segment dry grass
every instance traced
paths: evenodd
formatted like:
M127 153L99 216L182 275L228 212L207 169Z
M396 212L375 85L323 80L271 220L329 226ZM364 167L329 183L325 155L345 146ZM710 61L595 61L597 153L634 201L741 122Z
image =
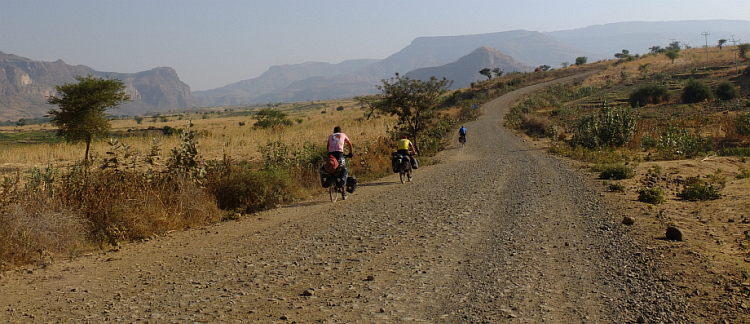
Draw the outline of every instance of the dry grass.
M112 132L119 135L142 133L150 127L160 129L166 126L183 130L191 120L194 129L200 133L199 144L199 151L206 160L220 160L226 154L237 160L259 161L261 157L259 148L271 141L279 140L300 147L307 141L324 144L335 126L341 126L344 132L348 134L355 145L369 141L376 141L378 137L387 136L386 131L396 124L395 118L386 117L364 118L364 112L354 100L339 100L325 103L328 107L325 114L321 113L322 109L295 109L292 105L279 107L282 111L286 112L294 123L291 127L272 129L256 129L251 126L256 122L251 116L238 116L226 117L219 114L208 114L208 118L204 119L201 114L171 115L163 115L169 120L165 122L145 118L140 125L133 118L114 120L112 124ZM55 143L49 144L42 143L33 145L16 145L2 148L0 156L0 169L9 170L17 168L25 169L82 160L84 148L82 144ZM151 148L153 139L158 139L163 151L178 146L180 140L178 136L166 136L155 130L146 134L121 138L120 141L128 145L134 154L143 155L147 154ZM52 125L31 125L20 127L0 126L0 133L43 131L53 131ZM105 141L92 143L92 157L103 157L111 149ZM341 111L335 110L340 106L345 108Z

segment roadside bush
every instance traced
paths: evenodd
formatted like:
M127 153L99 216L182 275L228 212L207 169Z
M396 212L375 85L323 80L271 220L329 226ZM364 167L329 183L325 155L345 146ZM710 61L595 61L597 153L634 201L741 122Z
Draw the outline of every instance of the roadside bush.
M45 195L31 194L25 201L4 206L0 211L0 272L13 266L31 263L41 263L44 267L50 260L45 260L46 254L74 256L84 250L88 231L85 221L72 211L61 207Z
M705 181L701 179L695 178L690 178L686 184L681 192L676 195L684 200L696 201L701 200L713 200L721 198L721 194L717 188L712 184L710 184Z
M535 137L543 137L547 135L551 128L551 124L549 120L545 117L531 114L524 114L522 117L521 126L525 133L530 136Z
M683 87L682 100L685 103L695 103L702 102L708 100L713 99L713 93L709 85L703 81L694 79L691 79L686 82L684 89Z
M725 81L718 84L714 92L717 98L723 100L729 100L734 99L739 97L739 93L733 83L729 81Z
M631 140L636 130L636 126L638 115L630 108L611 108L605 105L598 113L579 119L576 132L570 142L573 147L580 146L588 148L593 148L605 146L616 147L624 146Z
M641 107L645 106L649 104L657 104L668 101L670 99L671 95L666 85L654 84L653 83L642 86L630 94L629 98L629 102L632 107Z
M174 176L155 173L127 172L113 172L109 170L86 171L76 167L63 176L59 191L62 205L71 210L76 210L88 222L94 240L103 243L117 244L117 242L145 238L168 230L181 229L190 225L204 224L219 221L221 216L213 198L185 176Z
M643 188L639 189L638 194L639 192L638 201L653 204L659 204L665 201L664 195L662 189L657 187L653 187L651 188Z
M631 178L635 175L635 171L631 168L623 164L608 164L604 165L596 165L592 170L599 172L599 178L604 179L619 180Z
M209 192L215 197L219 208L223 210L247 213L252 213L272 208L279 204L290 202L295 198L294 192L293 177L288 170L281 168L258 170L252 170L249 166L237 165L230 165L227 169L210 171L206 185Z
M423 156L431 156L435 154L444 147L445 143L443 139L456 128L457 121L451 118L447 118L443 119L440 119L430 127L428 127L420 134L419 143L419 154Z

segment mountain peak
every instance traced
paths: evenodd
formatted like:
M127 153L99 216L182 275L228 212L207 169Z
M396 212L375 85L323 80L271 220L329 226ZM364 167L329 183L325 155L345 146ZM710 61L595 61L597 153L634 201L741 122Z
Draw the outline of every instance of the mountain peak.
M480 46L469 54L460 58L455 62L437 67L423 68L414 70L406 74L406 77L425 81L434 76L440 79L444 77L454 81L450 89L456 89L466 87L472 83L487 78L477 72L483 69L488 68L492 69L498 68L505 72L522 72L533 71L532 67L521 64L509 56L494 48L487 46Z

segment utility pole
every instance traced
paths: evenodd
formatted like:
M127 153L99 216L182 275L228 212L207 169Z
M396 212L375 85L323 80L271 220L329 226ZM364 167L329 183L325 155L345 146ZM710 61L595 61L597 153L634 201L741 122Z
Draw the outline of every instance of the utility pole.
M735 62L736 68L736 74L739 74L738 66L737 51L737 43L741 40L739 39L735 40L734 37L734 35L732 35L732 39L731 41L734 45Z
M704 36L706 43L706 67L709 63L709 58L708 49L707 36L711 34L708 32L703 32L702 35ZM705 70L705 67L704 68Z

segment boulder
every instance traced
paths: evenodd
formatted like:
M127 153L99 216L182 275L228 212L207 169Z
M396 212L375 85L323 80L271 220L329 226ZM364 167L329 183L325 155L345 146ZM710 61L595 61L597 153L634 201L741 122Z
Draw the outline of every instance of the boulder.
M683 232L679 228L672 226L671 226L667 228L666 233L666 239L671 240L678 241L682 241L684 240L684 236Z

